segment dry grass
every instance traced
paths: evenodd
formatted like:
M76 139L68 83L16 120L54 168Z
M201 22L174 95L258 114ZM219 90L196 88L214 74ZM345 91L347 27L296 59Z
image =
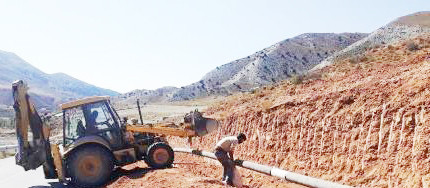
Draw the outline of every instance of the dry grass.
M430 16L430 13L428 12L421 12L421 13L410 15L402 17L395 21L395 23L399 24L408 25L412 26L417 25L424 27L430 27L430 22L428 21Z
M350 57L348 60L349 63L354 64L365 62L369 61L368 60L368 57L364 55L357 55Z
M4 152L0 152L0 159L5 159L3 158L11 157L15 155L15 152L11 151L6 151Z

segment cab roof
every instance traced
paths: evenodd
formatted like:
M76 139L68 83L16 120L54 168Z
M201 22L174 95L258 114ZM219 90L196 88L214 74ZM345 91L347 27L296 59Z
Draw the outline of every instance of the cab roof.
M79 106L86 104L98 102L103 101L109 100L111 98L108 96L96 96L92 97L89 97L73 101L61 104L60 106L62 110L63 110Z

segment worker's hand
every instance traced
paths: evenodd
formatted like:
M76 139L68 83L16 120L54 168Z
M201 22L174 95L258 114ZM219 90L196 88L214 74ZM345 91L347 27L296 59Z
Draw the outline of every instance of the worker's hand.
M242 165L243 161L244 160L237 159L235 161L234 159L234 164L237 165Z

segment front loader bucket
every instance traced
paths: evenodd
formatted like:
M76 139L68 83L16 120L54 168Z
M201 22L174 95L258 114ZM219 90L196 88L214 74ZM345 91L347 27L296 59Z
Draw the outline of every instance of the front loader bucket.
M20 165L26 170L35 169L42 165L52 164L52 158L50 149L49 138L49 131L45 130L44 129L43 123L35 108L31 103L28 96L27 92L28 88L26 84L21 80L15 81L12 85L12 89L14 101L14 106L16 118L16 132L18 143L18 151L15 156L16 164ZM31 132L30 134L28 129L30 125ZM32 138L29 141L29 135ZM56 172L51 170L52 173ZM49 169L55 169L54 167Z
M196 133L197 136L203 136L207 134L212 132L217 129L219 124L218 121L214 120L215 119L207 118L203 117L201 113L197 111L193 111L195 112L190 112L190 113L186 115L184 121L192 124L192 128Z
M218 122L216 120L208 118L204 118L206 119L203 121L196 121L195 128L195 130L198 136L203 136L209 133L210 133L218 128Z

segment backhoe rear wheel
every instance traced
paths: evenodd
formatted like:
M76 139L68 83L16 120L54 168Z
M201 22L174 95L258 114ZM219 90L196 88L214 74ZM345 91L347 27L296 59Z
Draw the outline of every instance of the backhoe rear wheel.
M114 165L112 156L110 152L106 149L100 146L94 145L90 145L77 148L70 155L67 159L67 168L73 184L83 187L97 187L105 184L109 179L111 175Z
M149 146L145 162L151 167L154 168L165 168L169 167L173 164L174 158L174 154L173 150L168 144L161 142L156 142Z

